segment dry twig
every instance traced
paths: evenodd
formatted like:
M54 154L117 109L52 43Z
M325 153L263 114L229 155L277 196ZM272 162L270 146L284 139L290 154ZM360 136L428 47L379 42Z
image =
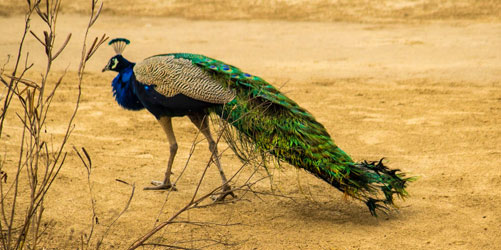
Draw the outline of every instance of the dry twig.
M75 102L75 107L66 125L66 130L58 144L46 138L46 121L49 114L52 101L63 81L66 71L57 79L53 85L49 84L49 74L52 70L52 64L65 49L71 38L71 33L67 35L60 48L53 48L56 41L56 25L61 4L61 0L27 0L28 9L26 14L24 31L20 41L14 68L10 74L5 74L5 64L0 71L0 80L7 88L7 94L2 98L3 106L0 113L0 139L6 122L19 122L18 127L22 128L18 152L18 161L9 170L15 174L10 185L7 181L7 170L6 161L0 161L0 171L5 182L0 182L0 229L1 233L0 242L2 249L37 249L43 234L47 229L47 223L43 223L45 207L44 203L46 195L51 188L65 162L67 155L64 149L73 130L75 117L78 110L81 96L81 85L85 64L103 42L95 44L82 58L79 71L78 91ZM33 65L29 63L29 52L24 53L24 43L28 32L42 45L47 60L44 72L39 81L26 79L25 75ZM41 32L44 36L40 36L30 27L32 16L39 16L46 28ZM16 113L17 119L7 120L10 105L16 99L22 108L22 113ZM23 178L27 179L29 186L19 185ZM98 15L93 11L91 19L93 24L96 20ZM97 0L92 0L94 7ZM28 200L27 204L19 201ZM106 40L104 35L100 41Z

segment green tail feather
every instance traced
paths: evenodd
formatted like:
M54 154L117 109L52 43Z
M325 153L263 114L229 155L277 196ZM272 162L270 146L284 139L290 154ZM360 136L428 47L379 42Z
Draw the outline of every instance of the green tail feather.
M348 195L366 203L372 215L376 215L376 210L385 210L394 205L393 195L403 198L408 195L405 189L408 182L414 181L413 177L408 178L397 170L392 170L386 167L381 161L375 162L354 162L345 152L335 145L325 128L315 120L313 116L293 101L281 93L274 87L259 77L248 74L235 67L201 55L185 54L171 54L179 58L190 59L194 64L214 73L214 77L219 77L222 84L236 92L236 99L221 107L212 110L233 126L239 131L237 140L242 143L255 145L252 150L258 150L261 155L268 153L297 167L304 169L327 182ZM246 153L239 152L238 148L234 147L238 156Z

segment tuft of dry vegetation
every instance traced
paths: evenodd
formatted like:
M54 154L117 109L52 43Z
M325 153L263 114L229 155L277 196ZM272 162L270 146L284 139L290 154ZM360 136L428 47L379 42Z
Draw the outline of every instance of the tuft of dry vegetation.
M36 0L26 0L25 23L17 53L13 58L14 68L10 71L5 68L9 61L0 69L0 81L4 86L5 93L2 97L2 106L0 110L0 138L2 138L5 126L21 128L19 146L14 152L4 152L4 156L0 160L0 193L0 244L4 250L17 249L37 249L50 224L44 219L46 197L64 164L68 153L64 150L74 128L74 120L79 107L81 96L81 87L86 63L103 43L106 39L105 34L100 39L96 38L88 49L86 43L88 31L96 21L102 8L96 8L97 0L91 0L91 17L85 33L82 54L79 65L77 87L79 92L75 97L74 108L64 126L62 138L54 139L47 131L47 119L53 111L51 106L64 77L66 71L54 80L50 74L54 62L65 49L71 38L71 33L67 34L60 46L56 47L56 27L61 5L61 0L46 1ZM42 47L46 55L37 55L46 57L45 69L39 80L33 81L25 77L34 65L31 61L30 51L25 51L24 47L27 36L32 36ZM32 18L39 18L44 25L43 31L31 29ZM17 160L13 161L7 158L17 154ZM12 115L8 113L15 113L15 119ZM22 109L12 109L16 106Z

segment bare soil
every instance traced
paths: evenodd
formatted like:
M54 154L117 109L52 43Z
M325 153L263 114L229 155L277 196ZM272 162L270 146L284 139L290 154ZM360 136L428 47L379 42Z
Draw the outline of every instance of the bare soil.
M326 183L288 165L272 169L274 191L288 197L243 195L242 200L190 211L179 219L217 223L201 226L174 224L153 238L154 242L196 248L217 242L211 249L500 249L501 243L501 42L501 23L498 15L488 11L499 9L498 1L461 1L455 6L446 1L435 9L445 13L415 16L426 10L423 6L428 1L379 1L382 14L361 15L361 1L351 5L341 5L357 18L315 18L314 22L305 17L266 18L232 17L207 18L207 13L186 19L166 17L161 6L148 17L145 4L138 6L139 12L124 16L126 4L109 7L92 31L92 35L106 34L112 37L125 37L133 41L123 55L136 62L155 54L175 52L199 53L219 59L266 79L308 110L325 126L339 146L357 160L378 160L384 156L390 166L421 177L409 187L410 199L398 201L399 211L375 218L371 216L364 204L348 199ZM157 220L164 221L190 200L210 154L205 141L198 144L187 169L177 184L179 191L171 193L166 201L167 192L142 190L152 180L162 179L168 157L168 144L161 128L147 111L133 112L121 109L113 99L110 84L115 74L100 72L114 51L106 45L89 63L83 87L83 97L69 146L87 148L93 160L92 184L99 218L98 235L120 212L130 195L130 188L114 180L119 179L135 184L137 188L130 207L111 229L104 243L106 249L122 249L153 227ZM49 223L43 244L50 249L76 249L82 235L87 234L91 223L90 198L85 170L71 147L66 147L69 156L46 201L45 217ZM88 21L77 7L73 12L68 4L58 26L61 42L69 31L74 34L68 48L54 66L54 79L67 71L63 84L53 104L46 132L57 141L74 106L76 93L76 72L83 29ZM10 14L0 17L0 63L5 63L8 54L15 54L23 25L23 15ZM189 151L197 132L188 118L174 118L174 126L179 146L174 168L174 178L178 177L189 156ZM15 113L11 112L0 146L12 174L21 128L14 126ZM31 36L26 44L35 66L28 78L39 79L44 63L43 51ZM228 149L221 160L227 175L233 175L242 165ZM220 184L217 170L212 166L200 192L205 193ZM409 19L394 13L390 7L400 4L409 9ZM270 180L266 179L254 187L255 191L271 193ZM237 176L235 184L243 183L253 169L249 168ZM13 8L15 4L0 2ZM35 22L33 31L41 27ZM0 96L6 89L0 86ZM260 169L259 177L267 173Z

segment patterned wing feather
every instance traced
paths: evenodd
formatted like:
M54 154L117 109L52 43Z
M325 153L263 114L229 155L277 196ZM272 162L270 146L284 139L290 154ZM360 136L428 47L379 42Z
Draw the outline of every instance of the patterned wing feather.
M171 97L178 94L182 94L194 99L211 103L222 104L227 103L234 99L235 93L225 87L220 83L218 78L206 71L195 65L189 60L181 58L176 58L172 55L160 55L148 58L141 62L136 64L134 68L134 72L137 80L145 84L151 85L155 85L155 90L167 97Z

